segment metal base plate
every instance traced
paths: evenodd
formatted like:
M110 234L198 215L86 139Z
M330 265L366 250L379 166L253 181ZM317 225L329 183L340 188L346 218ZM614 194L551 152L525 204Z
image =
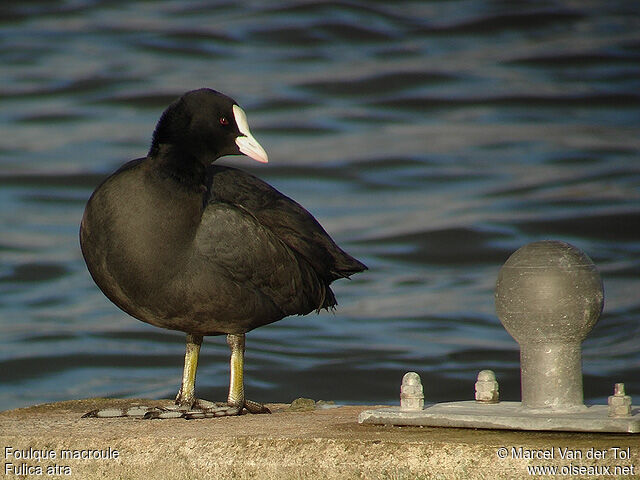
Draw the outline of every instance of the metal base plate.
M359 423L364 424L404 425L517 430L595 432L640 433L640 407L633 405L631 417L609 417L607 405L590 405L577 412L557 412L527 409L522 407L521 402L503 402L492 404L484 404L473 401L461 401L427 405L423 410L408 410L397 407L392 407L363 411L359 417Z

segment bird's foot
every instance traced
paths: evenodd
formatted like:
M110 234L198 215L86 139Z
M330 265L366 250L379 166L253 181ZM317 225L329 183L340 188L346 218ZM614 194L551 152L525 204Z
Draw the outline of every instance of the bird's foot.
M136 405L125 408L114 408L94 410L86 413L82 418L92 417L95 418L105 418L126 417L146 419L158 419L177 418L194 419L241 415L245 410L251 414L271 413L269 409L262 404L248 400L245 400L243 405L239 406L221 402L212 402L200 399L196 399L192 404L180 405L156 406L152 407L141 405Z
M244 408L246 408L249 413L256 414L261 414L265 413L269 414L272 412L265 405L260 403L249 400L244 400Z
M191 403L171 405L164 407L158 407L151 409L144 415L143 419L183 418L188 419L207 418L239 415L242 410L222 402L212 402L200 399L196 399Z

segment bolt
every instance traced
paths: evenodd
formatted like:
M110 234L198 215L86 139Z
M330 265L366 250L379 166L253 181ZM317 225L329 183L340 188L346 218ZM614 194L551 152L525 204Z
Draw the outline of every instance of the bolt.
M403 376L401 388L401 393L400 397L401 401L401 409L406 410L422 410L424 406L424 399L423 388L420 377L416 372L408 372Z
M631 397L625 394L624 383L616 383L614 387L614 395L608 397L608 402L609 408L608 415L611 417L626 417L631 416Z
M489 404L492 403L498 403L499 399L499 388L498 383L496 380L495 373L491 370L483 370L478 373L477 380L475 384L475 398L476 402Z

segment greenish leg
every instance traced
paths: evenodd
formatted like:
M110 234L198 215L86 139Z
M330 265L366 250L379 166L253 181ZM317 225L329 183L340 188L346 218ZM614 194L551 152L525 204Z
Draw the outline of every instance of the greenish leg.
M203 339L203 335L187 334L185 359L182 383L175 400L176 407L166 406L150 407L136 404L125 408L112 408L90 411L82 417L98 417L102 418L119 417L132 417L149 419L158 418L184 418L191 419L238 415L242 413L245 408L251 413L270 413L269 409L262 404L245 399L244 392L243 372L245 343L245 334L227 334L227 342L231 350L230 369L230 385L227 403L217 403L200 400L195 398L195 380L200 349Z
M185 358L182 382L181 386L175 400L176 405L191 408L196 401L195 394L195 380L200 349L204 337L200 335L187 334Z
M227 402L229 406L243 408L245 403L243 373L245 345L245 334L227 334L227 343L231 349L230 364L230 381L229 392Z
M244 382L243 373L245 345L245 334L227 334L227 342L231 350L230 365L230 385L227 403L231 408L238 408L238 414L245 408L251 413L270 413L269 409L263 406L262 404L245 399L244 390Z

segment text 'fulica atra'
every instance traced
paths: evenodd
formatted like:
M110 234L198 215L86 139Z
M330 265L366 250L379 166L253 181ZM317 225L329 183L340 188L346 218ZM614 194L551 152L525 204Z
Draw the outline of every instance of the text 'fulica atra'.
M80 227L80 245L89 271L95 282L108 298L123 310L138 319L159 327L187 332L187 340L183 380L176 399L177 408L168 413L163 409L149 408L146 417L183 416L188 418L240 414L244 408L253 413L268 412L264 405L245 399L243 381L245 332L295 314L300 315L335 306L336 300L330 288L331 282L365 270L366 266L340 249L310 213L297 203L256 177L237 169L211 164L223 155L244 154L260 162L268 162L267 154L250 132L244 111L229 97L210 89L200 89L186 93L165 110L156 126L148 156L126 163L99 186L88 201ZM194 392L198 357L203 335L226 335L231 351L229 396L226 404L196 400Z

